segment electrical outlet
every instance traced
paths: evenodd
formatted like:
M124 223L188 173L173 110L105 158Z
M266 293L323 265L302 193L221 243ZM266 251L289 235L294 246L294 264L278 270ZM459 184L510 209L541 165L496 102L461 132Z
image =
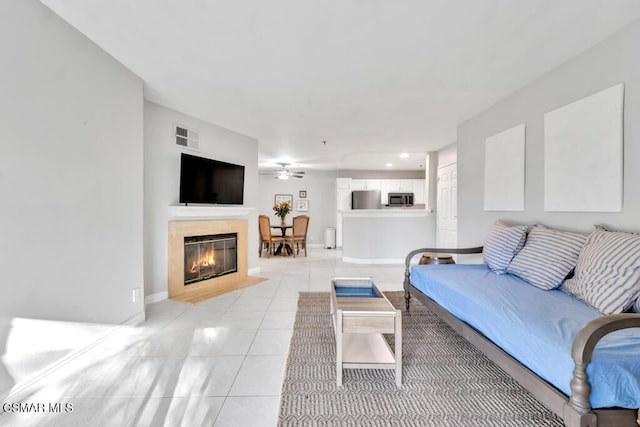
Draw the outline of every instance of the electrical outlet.
M140 288L136 287L137 288L133 288L132 295L132 302L138 302L140 299Z

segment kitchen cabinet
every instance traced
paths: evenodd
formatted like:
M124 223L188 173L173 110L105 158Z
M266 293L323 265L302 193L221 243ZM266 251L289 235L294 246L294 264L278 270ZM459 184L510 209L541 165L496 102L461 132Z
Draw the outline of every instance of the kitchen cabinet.
M425 191L426 181L422 179L413 179L412 182L412 191L414 194L414 204L426 204L426 196Z
M350 190L352 191L365 190L369 189L368 186L368 180L354 179L352 180L351 181L351 185Z
M336 178L337 213L336 232L336 241L337 247L342 247L343 227L342 229L343 220L342 211L347 211L351 210L351 192L358 190L381 190L381 206L388 204L388 193L393 192L414 192L414 204L425 204L425 179L366 179Z

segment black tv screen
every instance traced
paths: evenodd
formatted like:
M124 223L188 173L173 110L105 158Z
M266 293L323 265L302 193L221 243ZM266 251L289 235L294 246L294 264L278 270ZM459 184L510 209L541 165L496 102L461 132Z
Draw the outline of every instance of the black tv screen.
M204 158L182 153L180 175L180 192L179 203L226 204L243 205L244 175L244 166Z

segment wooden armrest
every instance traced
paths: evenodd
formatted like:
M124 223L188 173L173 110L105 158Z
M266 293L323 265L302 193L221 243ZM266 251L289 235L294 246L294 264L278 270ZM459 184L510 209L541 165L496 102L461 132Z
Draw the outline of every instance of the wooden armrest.
M455 254L469 254L482 253L483 247L464 248L422 248L411 251L405 258L405 272L403 285L405 293L405 301L406 309L409 310L410 296L410 265L412 257L425 252Z
M575 366L570 384L571 391L570 404L579 414L586 414L591 412L590 397L591 389L586 371L586 367L591 361L594 348L601 338L614 331L630 328L640 327L640 313L624 313L604 316L593 320L582 327L574 339L572 346L572 356Z

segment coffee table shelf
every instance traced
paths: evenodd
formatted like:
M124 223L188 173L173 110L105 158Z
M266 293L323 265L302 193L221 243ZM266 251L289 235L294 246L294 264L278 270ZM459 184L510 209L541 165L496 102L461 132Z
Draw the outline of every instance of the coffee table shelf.
M336 340L336 379L338 387L342 385L342 369L396 369L396 386L401 387L402 367L402 344L401 311L394 308L384 295L378 290L371 278L334 278L331 283L331 312ZM382 334L392 334L394 338L395 353L391 348Z

